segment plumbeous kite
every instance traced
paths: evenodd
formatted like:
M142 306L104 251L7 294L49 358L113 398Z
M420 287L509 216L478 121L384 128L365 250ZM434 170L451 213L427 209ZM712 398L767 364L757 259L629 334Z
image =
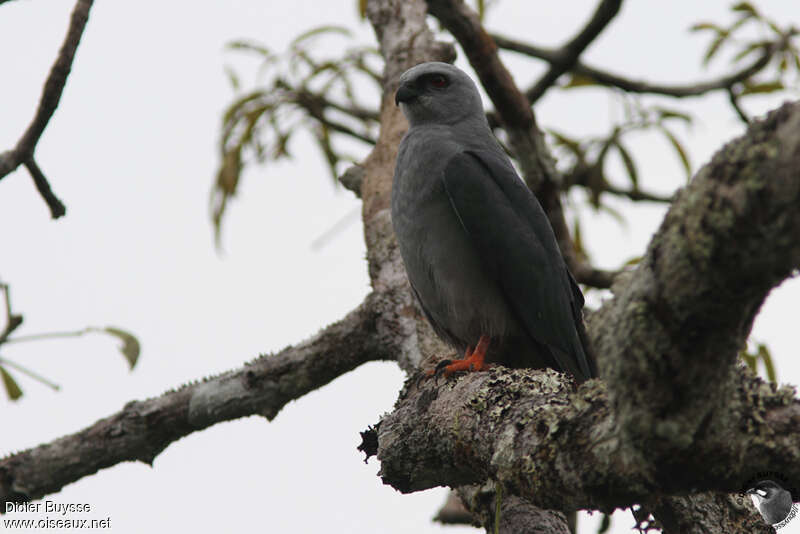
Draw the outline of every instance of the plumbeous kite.
M480 95L469 75L447 63L430 62L415 66L402 75L395 99L411 125L399 148L393 184L391 205L393 224L411 287L434 331L451 346L466 353L464 359L444 363L445 375L460 370L482 370L492 361L510 367L550 368L571 374L579 383L598 375L588 346L582 320L583 295L566 266L548 220L539 202L518 176L508 157L493 135L484 114Z

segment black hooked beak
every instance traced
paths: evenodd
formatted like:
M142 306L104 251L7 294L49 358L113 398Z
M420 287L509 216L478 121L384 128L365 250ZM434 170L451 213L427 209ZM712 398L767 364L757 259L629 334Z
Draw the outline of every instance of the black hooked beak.
M416 98L419 94L415 88L411 86L404 84L399 87L396 93L395 98L395 102L397 106L402 102L408 102Z

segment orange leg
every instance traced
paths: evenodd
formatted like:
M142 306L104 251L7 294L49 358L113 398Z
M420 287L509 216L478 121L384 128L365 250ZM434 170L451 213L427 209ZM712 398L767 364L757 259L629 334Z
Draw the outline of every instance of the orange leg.
M490 340L488 336L482 335L474 351L468 348L463 359L452 362L446 361L441 363L433 372L429 372L428 375L437 374L441 369L446 376L459 371L481 371L487 369L488 365L485 362L486 352L488 348Z

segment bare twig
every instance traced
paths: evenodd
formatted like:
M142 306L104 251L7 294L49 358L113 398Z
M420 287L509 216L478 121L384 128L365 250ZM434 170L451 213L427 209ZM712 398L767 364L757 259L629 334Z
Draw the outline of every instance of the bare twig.
M635 80L594 67L578 61L574 63L571 69L573 73L588 77L603 85L616 87L630 93L644 93L657 94L679 98L698 96L717 90L724 90L756 74L767 66L778 45L774 45L757 58L754 62L740 70L713 80L685 85L676 85L652 83L640 80ZM556 62L559 58L559 50L555 49L536 46L496 34L491 35L498 47L527 55L550 62ZM535 87L531 87L526 93L532 93Z
M531 104L535 103L556 81L561 75L572 69L585 49L592 43L618 13L622 0L602 0L589 22L573 39L556 51L547 71L533 87L526 92L526 96Z
M37 110L32 121L18 142L14 149L0 154L0 180L24 163L32 175L38 190L50 208L53 218L57 218L65 214L65 208L52 192L44 175L34 162L34 151L40 138L57 107L71 69L72 63L89 15L93 0L77 0L71 15L70 25L58 56L50 71L42 92Z
M66 214L66 209L64 205L54 194L46 178L32 156L23 161L25 165L32 177L37 190L45 201L50 209L52 218L56 219Z
M60 390L60 386L39 374L31 370L24 366L6 358L0 357L0 364L10 367L47 386L56 391Z

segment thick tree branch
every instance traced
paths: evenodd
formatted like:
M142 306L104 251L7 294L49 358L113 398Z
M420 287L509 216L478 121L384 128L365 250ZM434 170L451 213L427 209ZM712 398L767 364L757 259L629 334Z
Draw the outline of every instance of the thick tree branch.
M380 297L373 293L356 309L309 340L271 355L264 355L236 370L167 392L160 397L127 403L122 410L76 433L0 460L0 509L5 510L4 502L36 499L59 490L65 485L103 469L125 461L141 461L149 464L172 442L217 423L251 415L262 415L271 421L286 403L322 386L367 361L396 359L401 351L395 336L387 332L376 309L380 306Z
M460 0L428 0L429 10L458 41L476 72L493 103L509 137L510 145L520 165L524 179L536 195L549 218L565 260L578 281L600 288L610 288L615 273L604 271L583 265L576 254L565 219L560 195L561 181L542 134L537 125L534 113L526 98L517 87L508 71L499 59L496 45L482 26L476 13ZM583 276L590 271L593 275L589 277Z
M664 451L641 451L621 433L604 383L595 379L576 389L573 381L554 371L494 369L485 373L474 373L440 384L420 377L409 383L393 413L385 417L378 428L378 455L383 481L406 493L441 485L458 486L477 483L490 478L502 484L504 494L517 495L542 508L559 510L585 508L608 511L653 499L654 494L676 495L705 491L740 492L744 483L759 471L779 470L795 487L800 487L800 401L794 400L791 388L777 390L739 367L731 398L710 423L706 434L693 437L692 454L673 455Z
M57 218L65 214L65 209L63 205L53 193L44 175L36 164L33 157L36 146L58 104L71 69L73 60L89 15L93 0L78 0L73 10L68 31L57 58L51 69L43 89L38 108L32 121L18 142L14 149L0 154L0 180L24 163L33 177L38 190L50 208L52 217Z
M555 52L548 70L533 87L526 92L526 96L531 104L535 103L557 80L561 75L572 69L585 49L591 44L616 15L620 8L622 0L603 0L598 7L590 20L582 30L571 40Z
M616 87L630 93L644 93L657 94L679 98L699 96L718 90L726 90L758 73L768 65L777 47L773 47L764 51L754 62L739 70L727 75L709 81L683 85L660 84L632 79L619 75L576 61L570 70L574 73L590 78L602 85ZM499 48L516 52L554 63L559 60L559 49L555 49L536 46L496 34L490 34ZM535 86L525 92L529 95L534 94Z
M616 296L592 317L593 336L603 378L607 378L620 425L645 441L642 446L683 450L698 432L702 432L713 409L727 398L730 373L750 331L754 317L770 291L800 266L800 210L800 103L787 104L751 126L745 135L723 147L697 174L686 189L678 193L658 232L654 235L644 259L635 270L612 289Z

